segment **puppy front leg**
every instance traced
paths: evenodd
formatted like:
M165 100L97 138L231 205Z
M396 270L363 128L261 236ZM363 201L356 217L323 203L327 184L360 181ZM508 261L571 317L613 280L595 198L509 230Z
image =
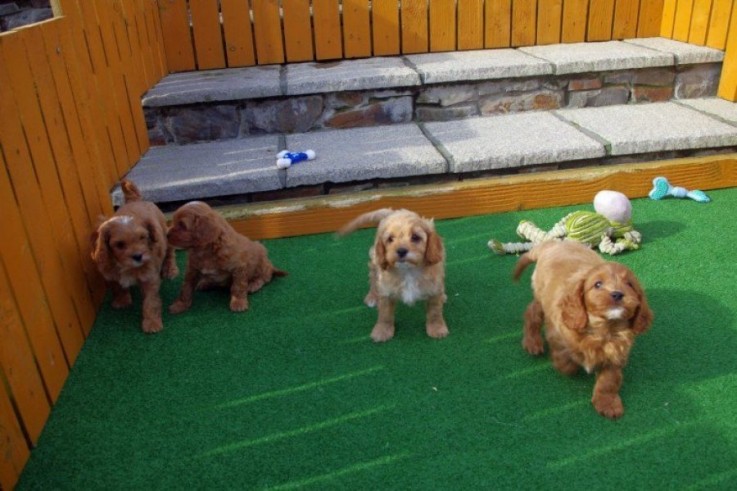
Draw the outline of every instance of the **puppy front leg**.
M231 288L230 310L234 312L239 312L247 310L249 306L247 297L248 293L248 277L245 269L241 270L238 270L233 273Z
M200 276L199 272L188 264L184 280L178 298L170 306L168 311L172 314L178 314L188 310L191 306L195 289L199 281Z
M394 324L395 302L394 300L388 297L382 296L378 298L378 319L371 333L371 337L374 342L384 342L389 340L394 336L395 328Z
M450 333L443 317L443 306L445 299L445 295L441 294L430 298L427 300L426 311L426 331L429 336L435 338L444 338Z
M605 367L598 372L592 399L592 403L597 411L602 415L608 418L615 419L623 415L624 409L619 393L623 378L621 368L617 367Z
M116 309L124 308L130 306L132 303L132 299L131 294L128 288L123 288L120 284L116 282L110 281L108 285L112 292L113 297L111 306Z
M528 306L525 312L524 317L523 337L522 344L524 349L529 353L533 355L538 355L544 353L544 345L541 331L544 319L544 313L541 305L537 300L533 300Z
M154 280L141 282L141 288L143 296L143 305L142 309L143 313L142 330L146 333L155 333L163 330L162 313L162 302L159 294L160 284L160 280L158 277Z
M176 277L179 273L179 271L176 262L175 252L173 247L168 246L166 250L165 257L162 266L161 274L163 278L172 279Z

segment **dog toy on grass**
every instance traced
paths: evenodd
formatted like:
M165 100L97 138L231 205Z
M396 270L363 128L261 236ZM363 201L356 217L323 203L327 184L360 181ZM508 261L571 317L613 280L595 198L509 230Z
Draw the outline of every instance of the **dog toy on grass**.
M316 155L313 150L307 150L304 152L291 152L284 150L277 154L277 160L276 164L278 168L285 169L296 163L309 160L314 160Z
M681 199L688 198L701 203L705 203L710 202L710 198L702 191L698 190L688 190L679 186L672 186L665 177L660 176L653 179L653 188L649 193L649 197L654 200L659 200L669 196Z

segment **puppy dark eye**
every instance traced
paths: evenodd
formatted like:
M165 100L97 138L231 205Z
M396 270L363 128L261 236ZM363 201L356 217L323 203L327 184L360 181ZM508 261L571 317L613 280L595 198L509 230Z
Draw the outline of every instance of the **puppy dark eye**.
M420 242L422 240L420 236L416 234L412 234L411 238L411 242L416 243Z
M139 240L143 241L144 240L148 237L144 234L142 234L139 236Z
M394 239L394 237L393 236L389 236L386 241L389 244L393 243Z
M121 241L118 241L113 244L113 247L119 250L121 250L125 249L126 245L125 242Z
M603 282L601 281L597 281L594 285L595 288L598 289L602 287L603 286Z

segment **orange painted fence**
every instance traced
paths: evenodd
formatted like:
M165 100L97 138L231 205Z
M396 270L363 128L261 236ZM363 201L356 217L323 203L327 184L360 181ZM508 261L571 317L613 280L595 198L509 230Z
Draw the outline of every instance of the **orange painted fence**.
M89 257L89 237L99 215L112 212L109 189L148 149L147 132L139 98L167 72L156 0L55 0L56 18L0 35L0 245L0 489L12 489L40 433L94 321L105 288Z

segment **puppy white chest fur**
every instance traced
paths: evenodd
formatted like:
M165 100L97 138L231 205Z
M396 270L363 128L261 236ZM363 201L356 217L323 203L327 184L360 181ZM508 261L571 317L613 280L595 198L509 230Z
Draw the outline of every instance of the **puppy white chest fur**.
M412 305L416 302L427 298L427 293L426 288L423 288L423 270L408 264L397 264L393 271L381 271L379 285L380 295L387 296L397 299L408 305Z

